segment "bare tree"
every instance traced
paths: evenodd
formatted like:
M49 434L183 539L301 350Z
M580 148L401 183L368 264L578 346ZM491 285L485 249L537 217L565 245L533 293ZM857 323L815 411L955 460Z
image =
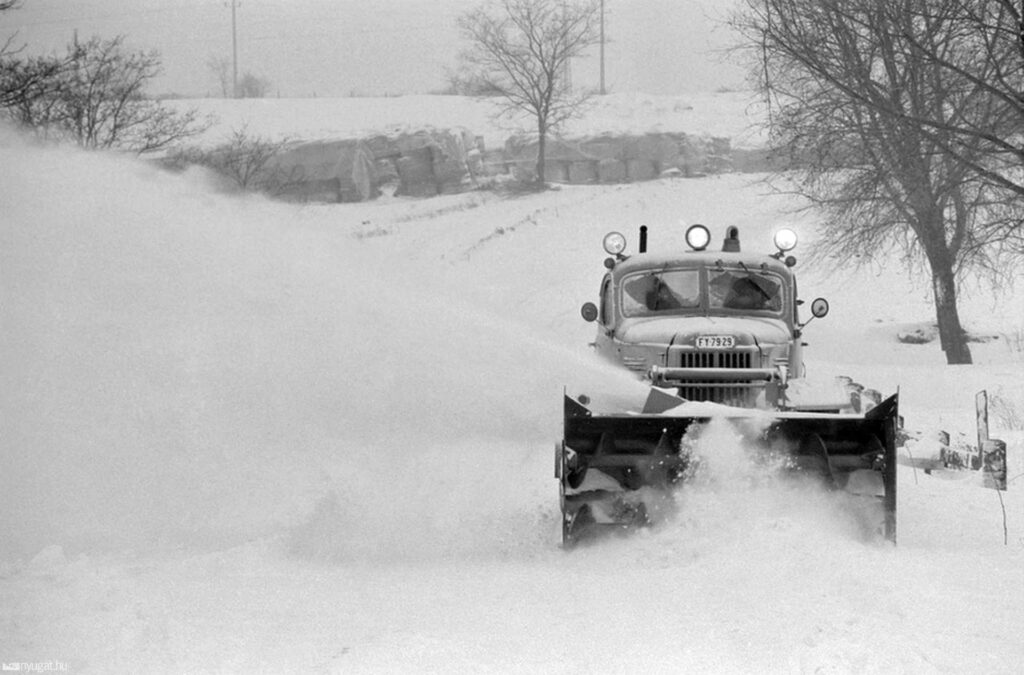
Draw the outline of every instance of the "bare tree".
M16 51L13 47L15 35L9 35L0 46L0 61L12 53ZM22 0L4 0L0 2L0 12L8 11L9 10L19 8Z
M538 140L537 182L543 185L546 140L549 132L580 111L589 94L573 92L565 75L572 60L598 41L599 4L593 0L494 0L492 4L466 13L458 20L461 31L470 46L459 58L467 73L465 80L481 91L494 92L504 103L504 112L526 113L535 120Z
M84 43L72 46L73 64L60 94L63 110L62 126L77 143L87 148L126 147L139 152L158 149L187 135L188 128L196 123L195 113L175 114L144 96L144 86L159 73L160 63L157 52L127 52L123 47L123 36L107 40L94 37Z
M0 49L0 109L4 109L17 122L30 125L37 119L41 117L49 118L49 113L56 103L56 94L60 87L60 75L69 67L70 59L49 56L20 59L5 54Z
M1018 169L1024 161L1024 73L1024 4L1017 0L947 0L927 13L925 20L934 23L954 21L957 27L956 40L963 48L955 50L937 50L911 32L903 36L917 57L943 72L945 77L977 96L993 99L1001 105L1002 116L979 120L969 115L940 118L912 113L914 118L943 150L959 158L984 180L1019 196L1024 196L1024 177ZM972 154L971 149L978 147L984 150L979 157Z
M211 56L206 62L207 66L216 78L220 87L222 97L226 98L230 97L232 80L231 73L231 61L226 57Z
M444 77L446 84L444 88L438 92L442 95L453 95L477 97L496 97L501 95L501 91L491 89L487 82L480 82L473 73L468 73L455 69L445 68Z
M241 98L262 98L266 96L271 86L270 81L247 71L243 74L238 83L238 89L236 93L236 97Z
M297 168L282 169L277 166L275 161L293 142L288 138L274 140L250 133L247 126L233 130L231 137L224 143L213 148L180 148L169 154L165 162L168 167L179 169L192 165L204 166L227 178L233 186L243 191L255 191L278 194L296 185L302 178Z
M86 42L69 46L67 58L49 58L21 61L12 58L0 63L0 81L4 86L0 101L10 116L42 137L59 140L70 140L87 149L125 149L141 153L157 150L201 132L208 127L194 110L177 113L144 96L144 86L159 73L159 58L156 52L129 52L123 48L123 36L107 40L95 37Z
M994 268L1008 241L1019 234L1019 218L1003 193L970 166L987 164L989 148L980 135L954 137L943 128L955 125L1006 129L1006 102L941 66L939 57L968 66L973 53L975 72L985 72L974 41L963 38L967 25L956 9L965 0L892 0L873 2L854 0L746 0L746 9L732 21L749 39L756 56L757 81L770 103L770 136L773 147L789 153L790 161L800 167L793 187L825 212L825 250L840 258L867 257L892 245L901 246L909 258L924 260L930 272L940 338L948 363L970 363L971 356L957 308L958 278L969 269Z

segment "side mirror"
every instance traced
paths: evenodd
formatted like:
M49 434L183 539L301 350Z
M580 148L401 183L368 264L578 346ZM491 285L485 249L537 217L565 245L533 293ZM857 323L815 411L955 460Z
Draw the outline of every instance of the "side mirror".
M828 301L826 299L819 297L812 301L811 310L812 315L816 318L821 318L827 315L830 309Z
M584 320L588 322L592 322L596 320L599 314L598 309L595 304L591 302L587 302L581 306L581 314Z

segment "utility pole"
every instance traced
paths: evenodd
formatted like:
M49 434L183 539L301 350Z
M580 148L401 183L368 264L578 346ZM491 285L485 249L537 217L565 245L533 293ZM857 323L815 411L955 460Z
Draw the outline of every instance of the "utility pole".
M600 95L606 95L605 78L605 23L604 0L601 0L600 5Z
M238 87L238 69L237 46L236 19L236 8L239 0L230 0L231 14L232 40L232 97L237 99L239 94Z

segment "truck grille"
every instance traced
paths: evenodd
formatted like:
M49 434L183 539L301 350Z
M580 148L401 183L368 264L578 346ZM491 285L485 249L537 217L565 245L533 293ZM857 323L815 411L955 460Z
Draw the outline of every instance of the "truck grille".
M683 386L679 388L680 396L691 401L705 401L740 407L751 407L758 390L747 387L731 387L728 382L722 382L715 386ZM687 351L680 353L680 366L698 368L751 368L752 351L723 351L703 352Z
M716 387L684 386L679 388L679 395L689 401L713 402L736 407L749 407L753 406L753 400L757 393L756 389L745 387L729 387L727 382L721 386Z
M685 367L716 368L751 368L751 352L747 351L741 352L717 351L715 352L682 352L680 366Z

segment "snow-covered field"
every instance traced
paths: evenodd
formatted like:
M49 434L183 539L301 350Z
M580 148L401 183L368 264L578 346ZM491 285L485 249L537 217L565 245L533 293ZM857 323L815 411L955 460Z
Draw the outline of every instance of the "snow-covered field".
M488 149L500 148L511 134L534 131L534 124L526 117L506 117L495 120L496 104L488 100L454 96L411 95L380 98L268 99L229 100L225 99L173 100L166 103L180 110L195 109L204 118L209 115L214 124L200 139L203 144L223 142L236 130L244 129L249 134L277 139L284 137L300 140L357 137L416 130L426 127L442 128L463 127L482 137ZM761 147L764 142L764 130L759 123L763 107L757 98L746 92L718 92L671 96L658 96L639 93L594 97L585 107L585 114L568 122L562 131L569 136L597 133L631 133L684 131L692 134L730 137L735 147Z
M791 223L807 242L814 237L814 220L786 213L791 203L741 175L611 186L576 186L516 198L481 192L422 200L392 198L360 205L293 205L217 194L200 172L175 177L128 159L25 146L6 136L0 184L0 661L79 672L462 672L1017 673L1024 667L1024 436L993 423L993 434L1010 440L1010 490L1004 494L1008 543L998 492L900 467L898 547L866 540L835 496L791 486L750 488L750 470L727 440L708 440L705 452L725 457L712 484L683 492L677 517L659 528L568 552L559 549L557 484L552 475L552 445L560 436L562 392L636 391L637 383L596 361L587 348L594 326L579 319L579 305L597 294L604 232L651 226L651 249L679 244L684 223L703 222L717 235L736 224L747 249L767 245L777 224ZM974 434L973 397L980 388L996 392L1024 418L1024 289L970 284L961 309L970 332L996 338L972 345L976 365L948 367L937 345L901 345L895 333L932 320L927 278L890 264L854 269L812 259L805 244L797 248L803 297L826 296L834 311L807 328L809 371L823 377L844 373L890 394L898 388L908 427ZM659 124L638 114L632 125ZM366 126L355 118L336 127Z

